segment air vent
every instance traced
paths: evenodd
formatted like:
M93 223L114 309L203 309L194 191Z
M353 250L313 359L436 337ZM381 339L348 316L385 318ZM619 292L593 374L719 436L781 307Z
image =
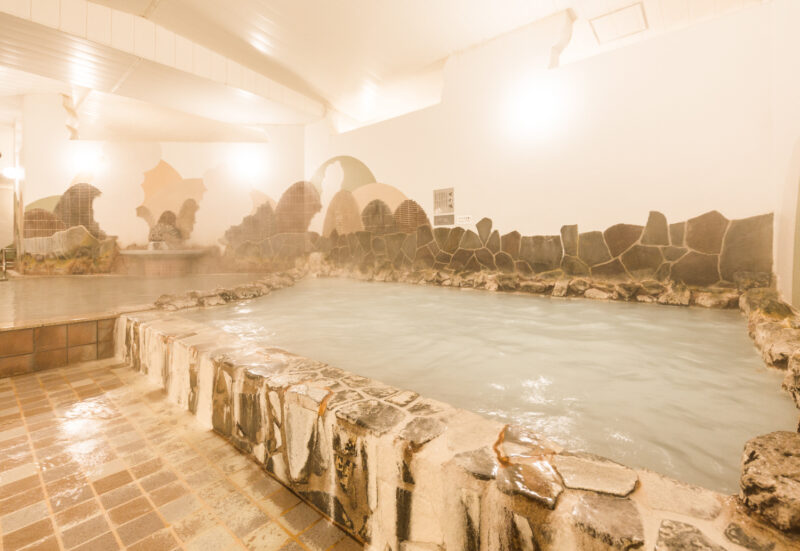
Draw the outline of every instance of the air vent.
M646 31L648 28L648 24L644 8L642 1L637 3L627 6L589 20L598 43L604 44Z

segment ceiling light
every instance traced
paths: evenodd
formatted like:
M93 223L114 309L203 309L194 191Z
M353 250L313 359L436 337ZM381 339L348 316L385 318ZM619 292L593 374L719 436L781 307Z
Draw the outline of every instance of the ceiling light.
M11 167L6 167L2 169L2 176L10 180L23 180L25 176L24 168L15 166Z

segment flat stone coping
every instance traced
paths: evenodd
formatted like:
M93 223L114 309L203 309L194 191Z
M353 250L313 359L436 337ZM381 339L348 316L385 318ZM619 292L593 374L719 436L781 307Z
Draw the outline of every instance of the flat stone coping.
M791 542L744 511L733 498L648 471L634 469L589 453L571 453L522 427L505 425L438 401L275 348L259 347L211 326L181 317L181 312L153 310L121 317L116 328L117 354L166 390L168 398L188 409L289 488L356 537L381 549L394 540L408 544L398 549L499 549L515 538L523 538L532 549L590 551L610 542L613 549L669 549L682 549L696 540L711 549L734 549L728 530L743 530L753 541L775 543L774 551L791 549ZM477 547L471 527L480 533L490 532L495 540ZM680 539L669 524L675 516L683 520ZM553 544L536 547L550 537Z
M178 402L307 501L357 537L381 548L395 541L404 549L476 549L523 548L594 550L608 544L611 548L678 549L699 545L705 549L733 549L743 541L774 545L770 550L792 549L795 543L747 512L737 499L585 453L571 453L521 427L506 426L464 410L275 348L259 347L210 326L183 318L178 310L262 296L277 288L264 281L216 295L162 297L156 304L162 309L121 316L115 331L117 354L165 388L170 399ZM473 538L488 533L494 540L482 542Z
M120 317L120 315L151 310L155 307L152 303L122 306L113 309L99 312L68 316L60 316L43 319L14 322L0 322L0 331L5 331L36 328L80 322L114 318Z
M132 249L130 250L121 250L118 254L125 256L138 256L161 257L197 257L209 254L210 249L193 249L173 250L169 249L151 250Z

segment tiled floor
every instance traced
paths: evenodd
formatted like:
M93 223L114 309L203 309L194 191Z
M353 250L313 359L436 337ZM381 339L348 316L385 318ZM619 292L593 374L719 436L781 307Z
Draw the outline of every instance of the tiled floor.
M166 401L162 392L130 369L105 360L0 380L0 550L106 550L124 549L148 551L179 549L207 551L240 549L334 551L357 551L361 547L215 434L197 428L194 417Z

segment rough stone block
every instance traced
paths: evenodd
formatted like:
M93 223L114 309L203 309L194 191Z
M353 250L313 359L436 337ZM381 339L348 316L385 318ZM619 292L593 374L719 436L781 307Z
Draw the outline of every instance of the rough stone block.
M474 232L470 230L466 230L461 238L458 246L462 249L473 250L481 248L483 244L479 236Z
M587 490L624 497L631 493L634 489L638 480L638 476L634 470L602 457L584 453L562 454L553 457L553 464L563 480L566 487L581 490Z
M578 257L590 267L610 261L612 257L604 240L603 234L599 231L580 233L578 241Z
M593 278L613 280L624 280L629 278L628 274L620 260L615 258L611 261L603 264L593 266L591 269L591 274Z
M685 241L687 246L699 252L707 254L717 254L721 251L722 243L729 221L722 214L717 211L711 211L700 216L690 219L686 223L686 230Z
M489 238L491 232L492 226L492 220L488 218L484 217L476 224L476 228L478 232L478 235L482 244L486 244Z
M693 251L691 251L672 265L671 276L675 281L682 282L688 285L707 286L711 286L719 281L720 277L718 269L718 255L704 254Z
M642 235L641 243L645 245L670 245L670 239L669 230L666 217L661 213L657 211L650 211L647 222Z
M769 214L732 221L724 240L720 261L720 270L722 278L727 281L734 281L737 273L742 272L757 272L768 273L772 272L773 214Z
M521 237L520 232L514 231L503 235L501 238L501 250L507 254L513 259L516 260L519 258L519 254L521 241Z
M784 431L778 431L754 438L745 444L742 459L742 471L740 481L740 497L745 506L760 515L780 530L795 534L800 534L800 433Z
M637 242L642 235L643 228L642 226L627 224L617 224L605 230L604 235L605 241L612 257L617 257Z
M663 261L663 257L659 248L654 246L639 245L635 245L622 254L621 261L634 278L643 279L648 279L653 277Z
M561 227L560 232L565 255L576 256L578 255L578 225L565 225Z
M528 263L532 268L534 272L545 272L559 268L563 255L560 236L527 236L522 238L521 243L520 258Z
M614 549L625 550L642 548L644 544L644 531L640 514L634 503L629 499L592 493L586 493L579 496L577 502L572 510L572 520L579 532Z
M712 542L696 527L687 523L671 520L663 520L659 529L658 537L654 551L682 551L690 549L696 551L727 551L724 547L717 545Z

